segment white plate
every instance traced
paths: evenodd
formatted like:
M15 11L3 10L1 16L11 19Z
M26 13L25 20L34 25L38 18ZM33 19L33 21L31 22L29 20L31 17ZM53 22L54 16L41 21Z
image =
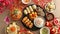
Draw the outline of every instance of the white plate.
M22 0L22 3L26 4L30 4L31 2L31 0L28 2L24 2L26 1Z

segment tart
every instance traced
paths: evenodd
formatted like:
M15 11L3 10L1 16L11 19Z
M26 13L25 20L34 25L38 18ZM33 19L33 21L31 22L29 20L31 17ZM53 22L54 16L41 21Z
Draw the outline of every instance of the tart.
M32 28L33 27L33 23L27 18L29 17L24 17L22 21L27 27Z
M19 20L22 16L22 12L20 10L16 9L14 9L14 10L10 12L10 15L13 20Z
M7 33L10 34L18 34L18 32L20 29L18 25L17 26L15 22L14 22L8 26L7 29Z
M32 20L36 18L38 16L36 12L33 12L29 14L29 18Z

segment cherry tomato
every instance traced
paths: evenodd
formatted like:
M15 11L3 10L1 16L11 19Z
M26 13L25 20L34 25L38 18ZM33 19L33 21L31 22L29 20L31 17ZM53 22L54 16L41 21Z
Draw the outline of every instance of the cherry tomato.
M52 27L53 26L52 23L48 22L47 21L45 25L48 27Z

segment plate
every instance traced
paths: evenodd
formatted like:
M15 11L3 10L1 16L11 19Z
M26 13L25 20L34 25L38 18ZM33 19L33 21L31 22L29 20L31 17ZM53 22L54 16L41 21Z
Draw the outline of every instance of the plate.
M22 3L27 4L31 3L31 0L22 0Z
M13 26L15 25L15 29L17 27L17 33L19 33L19 30L20 30L19 26L14 22L7 25L5 28L5 34L8 34L8 32L7 32L7 27L9 27L10 26L11 27L10 25L14 23L15 23ZM15 24L16 24L16 25ZM17 26L16 25L17 25Z
M28 15L31 14L32 12L36 12L37 13L37 16L39 16L45 18L45 11L44 11L45 10L40 7L40 6L32 4L32 5L29 5L24 8L22 12L23 13L22 20L21 21L25 28L26 27L27 29L35 31L34 30L41 29L35 26L34 24L34 19L33 18L31 19L31 17ZM26 26L27 23L24 23L23 20L26 17L28 18L28 21L31 21L33 25L33 27L31 28L28 27L30 25ZM31 13L28 13L28 14L26 13L25 15L24 10L28 10L26 9L27 7L31 6L30 8L34 5L36 9L33 9L33 11L31 11L32 9L30 10L31 11ZM44 16L42 16L38 14L39 12L37 12L38 9L36 7L38 7L41 8L43 11L44 12ZM36 10L37 9L37 10ZM42 13L43 14L43 13ZM25 22L26 22L26 21Z

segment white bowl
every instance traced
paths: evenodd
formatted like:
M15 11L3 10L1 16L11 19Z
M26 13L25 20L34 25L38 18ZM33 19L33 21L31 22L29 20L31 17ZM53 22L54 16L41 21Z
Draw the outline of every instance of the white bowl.
M40 34L42 34L42 29L45 28L48 30L48 34L50 34L50 29L48 27L44 27L40 29Z
M39 28L43 27L45 25L45 19L43 17L38 17L34 19L34 25ZM37 22L40 24L37 24ZM38 22L38 21L40 21ZM40 23L39 23L40 22Z
M22 3L27 4L28 4L32 1L30 0L28 1L30 2L24 2L26 1L22 0Z
M55 6L55 9L49 10L46 9L47 5L50 3L52 2L50 2L45 5L45 10L50 13L53 13L55 11L56 7L55 3L53 2Z

